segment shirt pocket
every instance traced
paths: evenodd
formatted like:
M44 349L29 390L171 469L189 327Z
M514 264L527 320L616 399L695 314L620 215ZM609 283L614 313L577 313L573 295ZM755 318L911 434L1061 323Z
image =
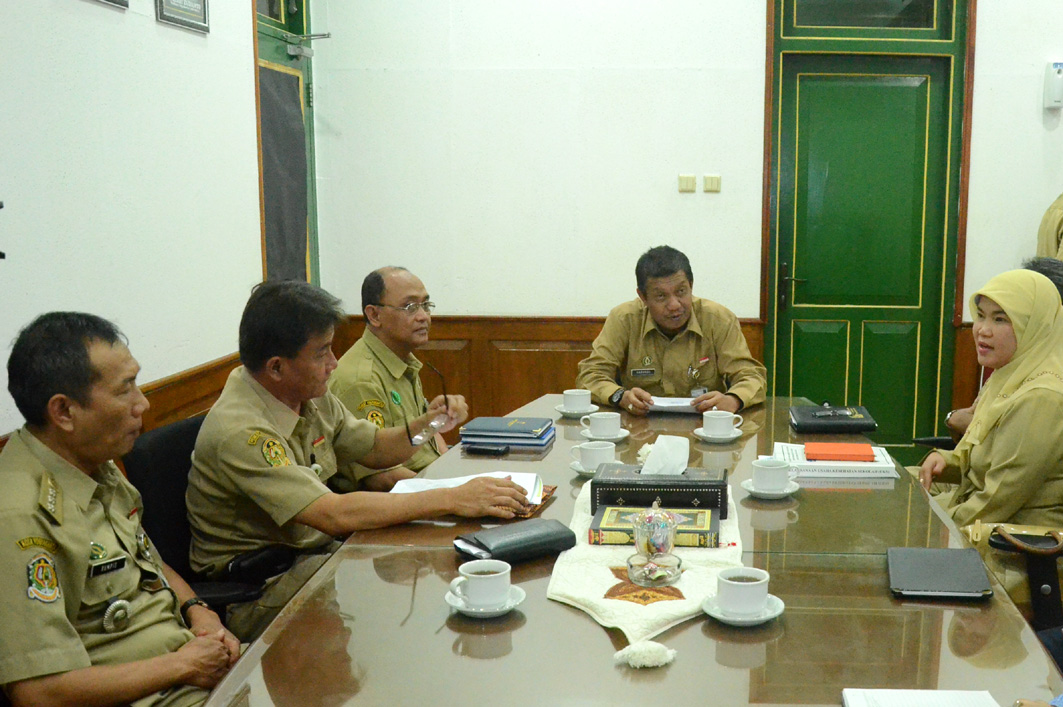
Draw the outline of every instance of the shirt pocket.
M691 382L691 388L705 387L712 391L718 387L726 388L726 383L719 374L715 357L711 355L704 355L700 357L692 368L696 373Z
M312 469L320 480L324 481L333 476L337 471L337 460L335 452L330 444L323 444L312 451L314 461L313 462L321 467L320 472L316 469Z
M81 611L83 618L92 617L99 618L113 599L128 599L136 590L141 573L135 559L124 553L122 555L89 562L84 589L82 593L82 604ZM122 563L119 568L101 572L95 569L117 561Z

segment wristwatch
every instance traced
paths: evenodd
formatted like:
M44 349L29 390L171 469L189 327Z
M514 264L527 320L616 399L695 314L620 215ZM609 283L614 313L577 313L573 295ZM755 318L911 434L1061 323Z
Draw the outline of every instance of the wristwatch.
M625 389L621 387L616 390L609 398L610 403L615 406L619 406L622 399L626 391Z
M188 618L187 613L190 608L197 605L210 609L209 604L205 601L197 596L194 596L183 603L180 608L180 615L186 626L192 626Z

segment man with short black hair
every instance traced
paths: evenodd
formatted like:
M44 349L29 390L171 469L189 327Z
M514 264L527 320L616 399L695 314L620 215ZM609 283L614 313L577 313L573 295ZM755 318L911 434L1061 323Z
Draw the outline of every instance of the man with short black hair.
M635 415L647 415L654 395L672 397L691 397L693 406L700 411L716 408L733 412L765 400L765 368L751 356L736 316L722 305L692 295L693 274L688 258L681 252L668 246L657 246L640 256L636 267L637 299L618 306L610 312L588 358L580 362L576 385L591 391L596 402L620 407Z
M333 539L355 531L448 514L511 518L527 504L523 489L508 479L478 478L456 488L401 494L363 492L335 494L324 484L341 467L354 462L378 469L402 464L415 452L414 441L438 416L447 419L443 432L464 420L468 410L458 398L438 396L427 405L426 412L401 427L381 428L351 415L326 387L336 363L331 347L335 325L344 317L337 298L305 281L272 281L255 286L240 322L240 355L244 365L231 373L220 397L206 417L196 443L186 499L192 528L191 567L212 577L223 576L232 558L276 544L294 548L300 555L291 569L270 581L263 596L255 602L230 607L227 623L240 639L253 640L335 547Z
M362 336L339 360L336 369L329 380L329 388L356 417L368 420L381 428L397 426L424 413L428 409L419 374L424 364L412 353L428 341L433 304L422 281L403 267L391 266L372 271L362 283L362 305L366 326ZM350 491L359 489L387 491L399 480L414 476L446 451L446 443L436 432L414 454L406 464L384 471L374 470L356 463L342 469L328 484L335 490ZM463 396L454 396L463 403Z
M0 563L6 570L0 574L0 681L14 705L84 704L154 706L199 705L239 656L239 643L208 607L195 597L188 584L158 557L142 527L142 497L110 460L130 452L149 404L135 383L139 367L114 324L88 313L54 312L40 316L18 334L8 361L9 390L27 424L13 434L0 454Z

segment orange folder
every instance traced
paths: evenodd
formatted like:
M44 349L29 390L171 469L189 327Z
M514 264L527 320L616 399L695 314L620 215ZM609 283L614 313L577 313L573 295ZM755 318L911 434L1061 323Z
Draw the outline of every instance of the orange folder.
M805 444L805 456L808 461L840 461L871 462L875 460L871 444L865 443L838 443L810 442Z

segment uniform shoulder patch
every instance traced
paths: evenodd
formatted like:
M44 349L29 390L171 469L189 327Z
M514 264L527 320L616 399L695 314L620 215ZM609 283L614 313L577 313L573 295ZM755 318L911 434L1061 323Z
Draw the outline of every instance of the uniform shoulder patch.
M367 399L358 405L357 410L360 411L367 407L371 406L383 409L385 405L383 401L376 399Z
M45 603L51 603L57 601L61 595L54 561L48 553L42 552L34 556L30 561L27 568L28 584L27 597Z
M271 437L266 439L262 444L261 450L264 458L273 467L287 466L292 465L284 447L280 441Z
M383 416L381 412L377 410L371 410L367 415L366 419L374 424L379 428L385 428L385 421Z
M259 431L255 431L257 432L252 433L249 438L247 443L252 446L255 445L262 436L262 433Z
M57 552L58 548L57 543L49 539L37 536L29 536L15 542L21 550L26 550L34 547L43 549L53 553Z

